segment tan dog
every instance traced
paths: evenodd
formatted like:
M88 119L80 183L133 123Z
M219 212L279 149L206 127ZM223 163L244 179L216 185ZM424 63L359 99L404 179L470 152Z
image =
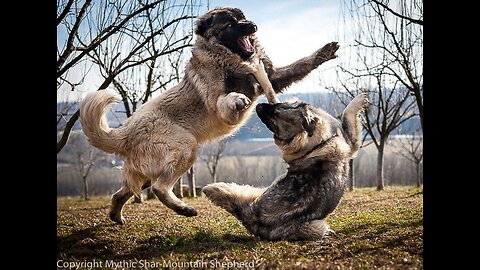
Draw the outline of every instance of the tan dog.
M187 216L197 216L197 211L177 198L172 191L172 187L180 176L191 167L196 159L199 146L205 142L230 135L243 125L252 112L257 99L264 91L254 76L263 77L262 84L278 93L294 82L303 78L322 63L336 57L335 53L339 47L336 42L329 43L311 55L301 59L285 67L275 68L254 35L258 27L252 22L247 20L239 9L231 8L217 8L198 18L196 31L197 39L192 51L192 56L185 70L185 76L179 84L147 102L120 127L115 129L109 127L104 115L109 105L117 101L113 94L103 90L88 94L80 104L80 115L83 130L92 145L104 151L118 154L124 158L123 176L123 187L113 195L109 215L112 220L120 224L125 222L122 213L123 206L131 196L152 185L154 192L162 203L179 214ZM259 74L258 66L264 67ZM265 82L265 74L269 77ZM274 103L276 98L270 98Z

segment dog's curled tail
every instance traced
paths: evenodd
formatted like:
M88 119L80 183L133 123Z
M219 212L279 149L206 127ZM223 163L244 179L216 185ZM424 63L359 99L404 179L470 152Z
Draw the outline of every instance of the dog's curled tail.
M119 100L114 94L109 92L106 90L100 90L88 94L82 101L80 104L80 119L83 131L92 145L108 153L116 153L120 150L118 137L114 133L115 130L110 128L107 123L106 112L110 105L119 101Z

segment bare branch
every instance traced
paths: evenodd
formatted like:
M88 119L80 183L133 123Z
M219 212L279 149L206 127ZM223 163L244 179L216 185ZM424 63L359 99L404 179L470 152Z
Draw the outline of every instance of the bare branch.
M62 134L62 136L59 142L57 142L57 153L58 153L62 150L66 143L68 139L70 133L76 121L78 120L80 112L81 111L77 110L68 121Z
M75 0L69 0L64 8L62 12L57 18L57 27L61 22L64 18L65 18L69 11L74 1Z
M59 75L58 76L58 71L63 65L68 57L70 56L74 49L73 42L76 35L80 26L82 20L87 11L88 8L92 1L93 0L86 0L79 13L77 16L75 23L69 34L66 45L66 48L57 61L57 77L59 77L65 72L63 72ZM57 20L57 24L58 26L58 22Z
M394 11L386 5L383 3L377 0L371 0L371 1L376 3L376 4L381 6L394 15L402 19L404 19L416 24L424 26L423 25L423 20L410 18L410 17L405 16Z
M92 41L78 56L73 59L62 68L60 69L57 61L57 77L59 77L63 74L70 68L74 65L81 59L89 52L94 49L104 41L112 35L119 31L130 19L134 17L138 14L144 11L154 7L162 1L156 1L152 3L147 5L146 5L125 17L117 26L110 26L103 32L94 39Z

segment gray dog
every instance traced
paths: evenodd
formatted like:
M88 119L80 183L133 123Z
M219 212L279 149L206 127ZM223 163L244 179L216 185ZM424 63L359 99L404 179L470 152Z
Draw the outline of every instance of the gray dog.
M275 142L282 152L284 160L289 164L288 172L277 179L267 188L257 188L246 185L238 185L234 183L216 183L205 186L203 191L212 202L226 210L240 220L249 231L263 239L274 240L299 240L320 239L330 231L328 225L324 220L338 205L344 193L349 165L348 161L355 156L360 146L359 139L361 132L361 122L358 116L368 102L366 95L362 94L353 99L344 111L340 121L323 111L300 101L272 104L260 104L255 108L259 117L274 134Z

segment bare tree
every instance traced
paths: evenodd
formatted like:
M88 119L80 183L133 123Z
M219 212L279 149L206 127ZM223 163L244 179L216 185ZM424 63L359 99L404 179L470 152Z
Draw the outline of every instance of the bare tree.
M421 183L422 183L421 178L420 170L423 159L423 136L418 134L416 131L412 135L408 135L404 137L399 138L398 141L400 147L400 151L396 151L395 153L403 157L412 163L415 167L415 171L416 181L417 187L420 187Z
M349 191L353 191L355 184L355 176L354 163L354 159L351 159L349 162L349 172L348 176L349 180L348 183L348 187Z
M75 157L75 166L83 181L84 199L87 200L89 199L88 186L87 178L92 168L100 156L100 151L92 146L87 142L85 137L80 133L75 133L75 136L71 136L70 142L73 146Z
M192 33L187 33L185 29L193 27L193 19L200 8L199 1L190 0L136 1L125 0L113 1L70 0L66 1L57 0L57 31L59 38L57 49L57 90L68 88L73 91L83 83L83 79L91 70L93 65L104 78L97 90L106 88L113 82L116 88L121 94L125 104L129 102L126 106L127 114L131 114L129 106L136 106L136 100L146 101L156 89L160 89L169 82L168 74L175 73L174 69L164 70L165 76L156 76L154 71L164 69L158 66L159 60L180 52L191 45ZM125 72L145 74L151 78L142 88L138 89L128 97L125 93L130 90L125 89L125 81L118 75ZM80 115L78 109L67 121L61 137L57 144L57 153L62 150L75 123ZM81 67L84 71L78 80L78 71ZM165 62L176 61L174 56ZM138 81L145 77L137 77ZM143 90L144 94L136 93Z
M390 135L404 122L418 115L415 105L415 100L412 98L407 89L394 85L393 89L383 87L384 77L381 71L376 77L378 87L367 91L371 103L366 112L362 124L367 133L363 136L368 136L377 149L377 171L376 175L377 183L377 190L383 190L384 186L384 153L386 144ZM347 100L359 93L351 90L344 84L344 91L335 90L339 97L348 96L348 99L340 98L343 100ZM363 138L365 142L366 137ZM353 181L353 178L349 180Z
M372 105L365 116L364 127L377 150L377 190L382 190L384 186L383 166L385 145L390 134L404 122L419 114L420 124L423 128L423 23L421 19L423 15L423 3L419 1L398 0L389 2L378 0L355 0L342 2L346 10L345 21L351 22L351 27L347 27L345 40L354 40L346 51L338 67L341 88L331 87L345 103L358 93L358 86L364 87L369 94Z
M181 176L177 181L174 186L173 189L174 194L179 198L183 198L184 197L183 186L183 176Z
M219 141L213 142L209 144L203 146L200 152L199 158L204 162L205 162L206 166L211 177L213 183L217 183L217 174L218 164L220 160L223 156L223 153L226 147L230 140L230 138L226 138Z
M349 14L353 25L353 29L347 28L350 32L346 36L354 35L354 48L358 53L358 58L362 62L369 62L369 71L381 69L384 76L391 76L408 90L410 95L414 96L422 129L423 129L423 16L423 0L418 0L354 0L343 2ZM361 70L347 69L357 75L373 75L372 73L366 74ZM349 58L349 61L356 62Z
M194 166L192 166L186 173L189 189L189 197L196 197L196 183L195 179Z
M377 158L377 190L383 190L384 186L384 151L388 138L392 132L404 122L417 115L414 109L415 101L411 99L409 94L399 89L382 89L379 82L379 90L377 95L373 95L372 102L373 107L370 114L366 114L364 127L372 140L378 151Z

